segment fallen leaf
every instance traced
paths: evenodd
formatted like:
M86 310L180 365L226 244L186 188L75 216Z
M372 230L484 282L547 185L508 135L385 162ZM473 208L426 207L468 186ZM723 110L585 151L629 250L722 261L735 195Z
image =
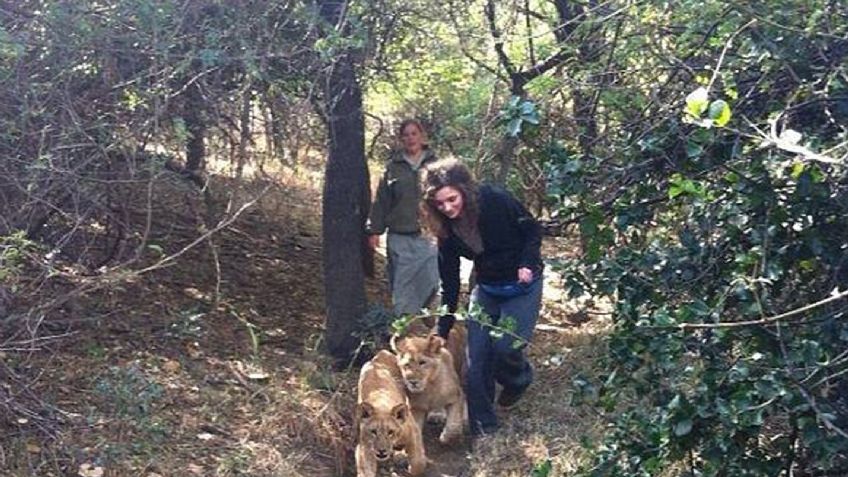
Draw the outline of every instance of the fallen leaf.
M166 371L170 373L177 373L181 367L180 363L174 360L166 359L162 365L162 368Z
M104 473L104 469L102 467L96 466L88 463L84 463L79 466L78 472L79 476L84 477L103 477Z
M251 380L264 380L269 378L269 376L266 372L254 371L256 372L251 372L247 374L247 378Z
M197 348L196 344L195 344L190 343L185 345L185 347L186 351L190 358L195 359L199 358L201 356L202 352Z
M202 475L204 474L204 470L202 466L192 463L188 465L188 471L192 473L198 475Z

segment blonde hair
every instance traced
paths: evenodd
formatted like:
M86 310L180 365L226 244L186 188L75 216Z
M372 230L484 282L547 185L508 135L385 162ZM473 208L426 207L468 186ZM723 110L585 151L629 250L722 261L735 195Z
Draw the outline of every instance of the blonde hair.
M404 130L411 125L415 125L420 132L422 136L422 143L425 149L429 146L428 141L429 140L427 132L423 124L420 120L412 118L408 118L401 121L396 131L396 135L398 139L402 138Z

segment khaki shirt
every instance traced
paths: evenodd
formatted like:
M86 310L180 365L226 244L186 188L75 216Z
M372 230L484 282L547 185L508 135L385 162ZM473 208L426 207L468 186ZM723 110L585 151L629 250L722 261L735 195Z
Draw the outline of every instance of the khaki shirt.
M387 163L383 174L378 185L374 200L372 204L366 229L368 234L381 234L387 230L392 233L407 234L420 233L420 227L418 213L420 197L419 171L425 164L435 161L436 157L430 149L425 149L419 167L415 170L405 159L402 151L395 151Z

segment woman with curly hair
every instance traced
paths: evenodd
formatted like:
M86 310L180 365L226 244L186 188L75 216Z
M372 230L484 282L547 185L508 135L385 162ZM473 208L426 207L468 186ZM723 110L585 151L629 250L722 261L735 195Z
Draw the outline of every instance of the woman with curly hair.
M468 169L459 161L448 159L427 164L422 175L422 215L428 230L438 238L438 262L442 288L442 300L450 313L456 312L460 285L460 256L473 260L476 283L471 293L470 302L480 305L488 320L468 320L468 370L466 390L472 435L490 433L497 429L498 423L494 407L496 382L503 387L496 403L506 408L516 403L526 390L533 378L532 368L523 351L531 339L540 309L542 291L541 228L522 204L504 189L488 184L478 185ZM455 319L452 314L439 318L438 333L446 338ZM508 319L514 320L515 329L496 338L492 336L490 325L504 327Z

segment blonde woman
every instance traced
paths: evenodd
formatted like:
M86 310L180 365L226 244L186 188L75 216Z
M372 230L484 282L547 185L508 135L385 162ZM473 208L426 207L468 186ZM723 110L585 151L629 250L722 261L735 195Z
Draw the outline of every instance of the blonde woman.
M397 131L400 147L391 154L378 185L366 228L369 246L373 251L378 246L380 235L387 231L386 246L388 262L387 273L395 315L416 314L426 307L438 291L438 265L435 244L421 233L418 212L420 197L419 171L426 165L435 161L436 157L428 146L424 127L418 120L408 119L400 123Z

